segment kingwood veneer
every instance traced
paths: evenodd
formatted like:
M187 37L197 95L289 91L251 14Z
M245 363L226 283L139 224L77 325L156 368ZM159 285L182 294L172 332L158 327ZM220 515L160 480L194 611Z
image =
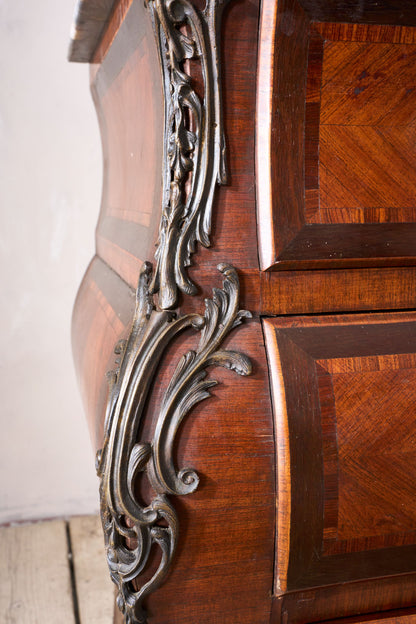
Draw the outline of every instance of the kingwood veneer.
M91 86L101 128L104 156L103 198L96 236L97 251L82 283L74 309L73 332L74 357L91 432L98 455L103 522L109 566L120 593L118 601L126 624L303 624L330 621L414 624L416 620L416 487L415 483L416 293L416 5L408 0L229 0L174 0L85 0L79 4L70 59L91 63Z

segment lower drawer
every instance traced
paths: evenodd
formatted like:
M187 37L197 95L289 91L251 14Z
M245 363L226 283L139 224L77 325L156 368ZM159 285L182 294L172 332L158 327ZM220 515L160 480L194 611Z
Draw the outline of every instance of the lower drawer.
M416 440L416 313L411 313L272 318L263 321L270 369L276 437L278 502L274 584L275 620L297 624L409 606L416 604Z

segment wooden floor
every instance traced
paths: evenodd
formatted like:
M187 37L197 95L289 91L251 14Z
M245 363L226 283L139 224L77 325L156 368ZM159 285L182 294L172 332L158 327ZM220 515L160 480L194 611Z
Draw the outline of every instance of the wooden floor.
M99 518L91 515L63 520L57 520L0 528L0 624L113 624L114 586L110 581L104 553L103 538Z

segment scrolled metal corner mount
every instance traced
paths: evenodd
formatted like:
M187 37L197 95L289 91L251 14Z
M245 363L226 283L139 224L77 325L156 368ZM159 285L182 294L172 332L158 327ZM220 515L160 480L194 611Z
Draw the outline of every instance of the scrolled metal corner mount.
M210 388L217 384L215 380L207 378L207 367L218 366L229 368L241 375L249 375L251 371L250 360L244 355L221 347L226 335L251 314L238 306L239 288L237 273L231 266L223 264L218 267L224 276L222 289L213 288L213 298L205 300L205 314L189 314L177 316L170 312L156 309L149 291L151 272L150 264L146 263L140 277L137 293L136 313L128 340L115 349L121 357L119 369L110 377L110 395L106 418L104 446L97 454L97 471L101 479L100 491L102 516L110 574L118 589L118 605L124 615L126 624L145 624L148 618L143 604L146 597L162 583L168 572L177 546L179 531L178 519L170 497L189 494L198 487L199 477L192 468L176 466L173 455L174 442L180 425L193 406L210 396ZM188 326L200 332L199 346L182 356L166 390L156 421L155 433L151 441L137 442L137 436L156 369L170 341ZM139 501L135 488L138 473L146 477L156 495L146 507ZM159 566L151 578L140 586L140 577L146 570L152 545L158 545L161 554Z
M219 31L222 8L228 0L206 0L205 10L198 10L190 0L146 0L151 14L162 67L165 110L163 194L162 214L156 255L156 265L150 291L159 293L159 306L164 309L173 308L176 304L179 290L186 294L196 294L197 288L186 273L197 242L206 247L210 245L211 218L213 198L216 185L226 183L225 146L222 117L219 59ZM202 76L203 95L198 95L194 82L190 61L199 65Z
M97 454L97 471L100 478L100 500L108 563L112 579L118 588L118 605L124 616L125 624L147 624L145 600L164 580L170 569L178 543L179 525L172 499L195 491L199 483L198 473L192 468L176 466L173 452L175 440L182 422L195 405L210 396L210 390L217 382L207 376L207 367L226 366L241 375L250 375L251 365L245 354L223 349L222 343L231 330L251 313L239 309L239 282L235 268L225 264L217 266L223 276L223 289L214 288L212 298L206 299L204 313L179 315L172 310L177 304L179 290L188 295L196 295L196 287L186 273L196 242L209 247L212 205L216 185L226 183L225 150L221 105L218 36L222 8L229 0L206 0L205 9L199 10L188 0L146 0L156 36L163 79L165 109L163 190L162 211L154 272L149 262L143 265L137 290L135 313L128 339L116 345L118 369L109 374L109 390L103 447ZM151 440L141 440L140 427L146 416L155 375L164 353L174 338L187 328L192 328L200 334L199 346L181 357L155 414L148 415L156 422ZM155 494L149 505L143 503L137 489L144 478ZM159 554L157 569L141 581L149 568L151 553L156 548ZM196 87L193 74L196 63L203 81Z

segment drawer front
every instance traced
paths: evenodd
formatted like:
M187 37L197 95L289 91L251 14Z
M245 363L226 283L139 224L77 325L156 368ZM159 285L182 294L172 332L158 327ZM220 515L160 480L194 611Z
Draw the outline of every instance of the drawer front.
M416 14L414 3L388 3L360 2L359 8L352 2L320 2L316 0L266 0L263 5L260 35L258 104L257 109L257 175L259 254L262 269L279 270L313 268L344 269L354 267L408 266L416 264L415 241L416 230L414 122L416 93L414 89L416 43Z
M297 605L296 592L300 592L310 621L349 614L395 607L409 606L416 597L413 575L416 550L416 454L414 432L416 413L416 314L381 314L326 317L300 317L267 319L263 322L270 365L277 445L277 485L278 497L275 584L275 596L287 596L290 622L304 621L299 604L292 616L289 611ZM350 595L355 597L346 607Z

